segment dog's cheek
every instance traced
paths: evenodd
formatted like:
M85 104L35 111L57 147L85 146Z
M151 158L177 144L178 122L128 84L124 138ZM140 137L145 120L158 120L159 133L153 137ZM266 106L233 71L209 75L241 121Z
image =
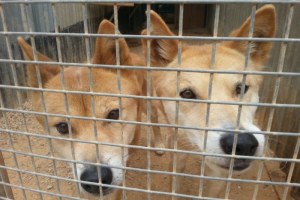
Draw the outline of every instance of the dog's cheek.
M163 101L163 106L168 118L168 121L173 124L175 123L176 109L176 103L172 102Z
M61 140L53 140L52 144L53 146L54 153L58 156L62 158L68 159L72 159L71 145L70 142Z
M214 132L208 132L207 139L207 143L206 150L205 152L213 154L224 154L224 153L221 148L220 144L220 140L222 133ZM223 157L209 156L208 155L208 159L210 162L211 163L219 165L226 165L227 163L227 159Z
M220 143L221 133L215 132L208 132L207 135L207 139L206 143L207 143L206 151L210 153L219 153L217 154L223 153L222 148L221 150Z
M252 94L251 98L250 102L251 100L251 103L259 103L259 97L257 92L256 92ZM252 112L252 113L253 118L255 114L257 109L257 106L252 106L250 107Z
M134 125L126 125L124 132L123 130L123 135L124 143L129 144L134 140L134 136L135 136L134 134L136 130L137 127ZM125 137L124 138L124 133L126 133Z
M122 153L121 148L118 148L118 152L111 153L107 153L107 154L103 156L103 162L109 164L107 165L116 166L124 167L123 162L124 161L126 164L128 156L125 155L128 155L128 149L126 148L123 149L124 152L123 152L125 156L123 156L121 157ZM115 185L119 185L122 183L123 179L123 170L121 169L112 167L113 177L113 182L111 182ZM123 159L122 158L123 157Z
M70 163L71 168L72 166L72 170L75 178L77 174L78 179L80 179L81 173L82 173L84 169L84 165L82 164L80 164L76 163L75 168L73 164L74 163Z

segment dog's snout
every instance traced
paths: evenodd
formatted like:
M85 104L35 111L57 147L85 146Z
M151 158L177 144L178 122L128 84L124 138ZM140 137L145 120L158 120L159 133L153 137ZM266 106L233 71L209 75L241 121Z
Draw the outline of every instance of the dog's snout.
M113 176L112 171L110 168L106 167L99 167L97 171L97 166L90 166L84 170L80 177L80 180L93 183L97 183L101 182L99 180L98 171L101 173L101 181L104 184L111 184L112 182ZM86 191L93 194L99 194L100 192L99 186L92 184L85 183L81 183L82 188ZM102 190L104 194L106 193L109 188L107 187L102 187Z
M236 148L236 155L240 155L253 156L256 152L258 145L259 145L257 139L255 138L253 134L247 133L241 133L243 134L239 134L238 137ZM234 139L234 135L233 133L229 133L224 135L223 135L220 140L220 145L222 149L226 154L231 154L232 152Z

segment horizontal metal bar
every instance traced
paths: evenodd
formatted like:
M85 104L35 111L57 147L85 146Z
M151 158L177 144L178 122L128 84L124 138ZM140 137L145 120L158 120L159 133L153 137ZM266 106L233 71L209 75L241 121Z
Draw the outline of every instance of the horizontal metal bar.
M164 39L168 40L172 39L183 40L195 40L216 41L251 41L264 42L262 41L271 42L284 42L288 43L291 42L295 43L296 42L300 42L300 38L271 38L239 37L227 37L222 36L218 37L208 36L170 36L138 35L124 35L118 34L120 35L112 34L105 34L83 33L67 33L45 32L16 32L4 31L0 31L0 35L9 36L7 35L22 36L48 36L59 37L63 36L74 37L78 37L82 38L89 37L95 37L116 38L125 38L146 39Z
M273 76L293 76L291 77L297 76L295 77L300 76L300 72L279 72L257 71L248 71L226 70L203 69L174 68L166 67L150 67L146 68L145 66L141 66L117 65L95 64L85 63L79 63L63 62L63 63L52 61L53 62L34 61L20 60L0 59L0 63L8 63L29 64L39 64L56 65L65 66L84 67L93 68L114 69L125 69L136 70L157 71L161 71L182 72L205 73L224 74L239 74L252 75Z
M205 197L201 197L189 195L174 193L176 194L165 192L156 191L150 190L146 190L135 188L124 187L115 185L110 185L111 188L119 189L136 192L146 193L160 195L171 196L187 198L203 200L222 200L219 198ZM34 189L26 187L13 184L3 183L3 185L4 185L17 188L39 193L47 194L48 195L58 197L62 197L68 199L76 200L80 200L83 198L78 198L65 195L58 194L56 193L48 192L41 190ZM0 199L8 200L12 200L11 199L5 198L1 198L0 196ZM90 185L94 185L96 183L93 183L89 182Z
M9 134L15 134L27 136L32 137L48 139L52 139L65 141L81 143L89 144L102 145L117 147L120 147L132 149L146 150L155 151L159 150L160 151L175 153L182 153L191 155L204 156L218 157L229 158L237 158L241 159L258 160L266 160L270 161L287 162L291 162L300 163L300 159L280 158L269 157L247 156L240 155L224 154L210 153L197 151L185 150L174 149L164 148L148 147L135 145L119 144L104 142L97 141L83 140L71 138L67 138L56 136L51 136L37 133L31 133L19 131L8 130L4 129L0 129L0 131L5 132ZM18 152L15 150L6 150L0 147L3 151L7 151ZM63 159L59 159L68 162L72 162L72 160ZM31 155L35 155L33 154L26 153L24 154ZM81 164L85 164L85 162L81 162Z
M95 92L81 91L61 90L53 89L49 89L35 88L23 86L4 85L0 85L0 88L31 91L48 92L58 93L69 94L79 94L83 95L102 96L114 97L129 98L138 99L151 100L172 101L183 102L204 103L215 104L228 105L232 105L253 106L263 107L286 108L300 108L300 104L290 104L258 103L241 102L223 101L206 100L198 99L186 99L182 98L162 97L149 96L135 95L118 94L106 93Z
M158 191L141 189L128 187L124 186L112 185L99 183L95 183L78 180L50 175L45 174L41 173L33 172L27 170L23 170L11 167L4 166L0 166L0 168L29 174L34 175L36 175L44 177L66 181L78 183L87 183L91 185L97 185L101 186L101 185L112 188L116 189L120 189L130 191L146 193L152 194L165 195L172 196L189 198L198 199L209 200L214 199L218 199L220 198L203 197L199 197L191 195L181 194L175 193L177 194L166 192ZM28 189L39 192L44 192L46 191L40 190L39 190L23 187L26 189ZM14 187L16 185L5 183L3 183L3 185L12 186ZM201 177L205 179L210 179L207 177ZM52 195L56 195L57 194L51 193ZM212 179L213 180L214 180L213 176ZM293 185L293 183L290 184Z
M57 117L72 119L79 119L86 120L99 121L113 123L118 123L136 125L161 127L172 128L189 129L203 131L211 131L226 132L245 133L248 131L244 130L236 130L217 128L191 127L193 126L183 126L175 124L154 123L146 122L129 121L123 120L114 120L99 118L95 118L87 117L72 115L54 114L45 112L41 112L24 110L20 110L5 108L0 108L1 111L10 112L29 114L46 116ZM286 136L294 136L298 137L300 133L290 132L285 132L263 131L252 131L253 134L262 134L266 135L267 134L277 136L283 135Z
M183 126L175 124L154 123L146 122L129 121L123 120L114 120L99 118L87 117L72 115L54 114L46 112L41 112L24 110L20 110L5 108L0 108L0 111L11 112L30 114L55 117L58 117L70 119L78 119L87 120L98 121L114 123L129 124L133 125L152 126L161 127L172 128L187 129L203 131L209 131L228 132L241 133L245 133L248 131L244 130L234 130L230 129L212 128L197 127L187 126ZM294 136L298 137L300 133L288 132L282 132L262 131L251 131L251 133L256 134L267 134L277 136L275 135ZM1 129L0 127L0 130L7 130L5 129Z
M266 3L280 4L285 3L291 3L295 4L300 3L300 1L298 0L288 0L290 1L284 0L187 0L154 0L105 0L101 0L101 3L135 3L139 4L143 3L144 4L165 3L167 4L174 3L178 4L179 3L185 3L194 4L198 3L213 4L220 3L218 4L233 3L238 3L242 4L247 3L253 3L257 4ZM1 0L0 4L5 4L24 3L28 4L39 3L99 3L99 0L32 0L28 1L20 0Z
M36 32L17 32L1 31L0 36L23 35L34 36L73 37L79 37L87 39L89 37L131 38L148 39L158 38L163 39L192 40L215 41L257 41L282 42L286 43L293 42L300 42L300 38L252 38L244 37L240 38L230 37L214 37L192 36L176 36L172 37L166 36L159 36L121 35L117 35L81 33L58 33ZM125 98L132 98L148 100L161 100L169 101L232 105L247 106L257 106L277 108L300 108L300 104L253 103L239 102L223 102L207 100L190 100L178 98L150 97L150 95L144 96L117 94L100 93L80 91L72 91L37 88L22 86L0 85L0 88L29 91L48 92L52 92L66 94L79 94ZM134 145L116 144L104 142L84 140L24 132L5 129L0 129L0 133L16 134L51 139L56 139L66 141L100 145L104 145L154 151L158 150L175 153L185 153L193 155L218 157L235 158L266 161L272 161L300 163L300 159L286 158L280 158L249 156L230 155L172 149L164 149L152 147L145 147ZM137 70L158 71L191 72L198 73L232 74L253 75L268 75L280 77L284 76L295 77L300 77L300 73L296 72L274 72L240 71L214 70L202 70L156 67L147 68L142 66L119 66L70 63L50 62L50 65L87 67L94 68L129 69ZM63 115L44 112L39 112L4 108L0 108L0 111L27 114L61 117L86 120L100 121L116 123L141 125L200 130L244 133L246 131L240 130L234 130L207 128L189 127L171 124L159 124L121 120L111 120L79 116ZM258 184L278 185L288 187L300 187L300 183L293 183L273 181L250 180L246 179L214 177L155 170L127 167L113 166L101 164L94 164L100 166L107 166L127 170L157 174L161 174L192 178L229 182L251 183ZM300 3L299 0L214 0L159 0L155 1L151 0L126 0L102 0L101 3L164 3L251 3L255 4L264 3L288 3L293 4ZM152 194L195 199L217 199L213 198L201 197L190 195L172 193L135 188L94 183L97 185L137 192ZM21 0L0 0L0 6L7 4L18 3L22 4L45 3L85 3L99 3L99 0L31 0L27 1ZM87 162L60 158L51 156L47 156L2 148L0 146L0 151L29 156L67 162L71 163L92 164ZM84 181L68 178L59 177L55 174L51 175L23 170L16 167L0 166L0 168L35 175L51 178L58 180L71 181L77 183L85 183ZM0 184L23 189L30 191L68 199L80 199L64 195L30 188L13 184L0 182ZM294 136L299 137L300 133L291 133L263 131L252 132L258 134L275 135ZM32 61L20 61L16 60L0 59L0 63L18 63L49 64L48 62Z
M4 197L0 197L0 200L12 200L14 199ZM0 186L2 183L3 182L0 182Z
M219 181L230 182L251 183L260 184L264 184L280 186L287 186L300 187L300 183L292 183L273 181L268 181L245 179L231 178L229 179L221 177L217 177L205 176L189 174L181 173L166 172L154 170L141 169L137 168L132 168L129 170L132 170L149 173L156 174L154 173L169 175L185 177L192 178L210 180ZM50 175L42 173L34 172L26 170L24 170L12 167L2 166L0 164L0 168L8 170L11 170L19 172L24 173L41 176L60 180L73 182L78 183L87 183L84 181L78 180ZM141 192L146 192L146 193L150 192L152 194L176 195L180 195L182 194L177 194L165 192L161 193L160 191L146 190L141 189L124 187L122 186L110 185L99 183L90 183L88 184L97 185L101 185L109 187L123 189L128 190L128 189ZM104 165L107 166L111 166L109 165ZM128 168L130 167L125 167Z
M122 145L122 147L127 148L129 148L141 150L152 150L150 151L162 150L165 152L178 153L182 153L195 156L208 156L212 157L231 158L235 158L253 160L269 161L278 162L287 162L300 163L300 159L285 158L263 157L251 156L229 155L225 154L209 153L193 151L182 150L174 149L160 149L156 148L148 147L133 145ZM75 164L91 165L100 166L107 166L118 169L135 171L139 171L141 170L137 168L127 167L114 166L110 165L91 162L85 161L81 161L70 159L66 159L53 156L46 156L38 154L27 152L26 153L21 151L12 150L0 147L1 151L6 152L13 153L21 155L28 156L36 158L50 159L52 160L65 162ZM157 170L154 172L163 174L172 175L173 172L169 172ZM28 134L20 134L23 135L27 135L28 137ZM32 137L36 137L37 135L35 136L29 136ZM155 171L151 172L149 173L155 173L153 172ZM43 138L45 137L40 137ZM55 139L57 138L52 138ZM112 145L115 146L117 145ZM151 171L153 170L148 170Z
M59 194L45 191L31 188L27 187L14 184L8 183L0 182L0 186L1 184L3 185L16 188L25 190L33 192L40 193L52 196L64 198L68 199L77 200L81 200L81 198L77 198L66 195ZM6 197L5 199L7 199Z

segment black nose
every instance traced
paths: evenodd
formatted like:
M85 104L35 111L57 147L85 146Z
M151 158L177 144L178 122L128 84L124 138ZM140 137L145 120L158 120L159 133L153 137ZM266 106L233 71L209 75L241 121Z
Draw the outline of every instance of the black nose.
M236 148L236 155L240 155L253 156L255 153L258 146L258 142L257 140L252 134L248 133L241 133L243 134L239 134L238 137ZM234 135L233 133L228 133L226 134L225 134L221 137L220 142L221 147L226 154L231 154L232 152L233 145Z
M90 166L84 170L80 177L80 180L93 183L99 183L100 181L99 182L97 167L95 166ZM101 174L101 182L104 184L111 184L112 182L113 175L111 169L107 167L98 167L99 171ZM86 191L93 194L99 194L100 192L99 186L86 183L81 183L82 188ZM110 189L107 187L102 187L102 190L104 194L106 194L108 189Z

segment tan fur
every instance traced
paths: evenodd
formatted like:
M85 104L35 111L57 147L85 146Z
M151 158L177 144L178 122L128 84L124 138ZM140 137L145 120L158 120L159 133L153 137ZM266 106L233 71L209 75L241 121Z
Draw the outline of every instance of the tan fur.
M48 117L48 124L50 128L51 135L59 137L64 137L83 140L117 144L132 144L138 139L140 127L134 125L96 121L96 127L97 137L94 133L94 124L92 120L70 119L72 135L60 135L54 126L60 122L67 122L67 119L59 117ZM62 93L44 92L46 112L50 113L66 115L66 114L85 117L93 117L92 100L95 106L95 117L105 119L110 111L119 108L119 98L115 97L101 96L95 96L79 94L66 94L69 114L65 106L65 95ZM74 67L70 66L64 68L64 88L61 82L60 66L43 64L37 66L41 75L43 88L50 89L55 89L71 91L81 91L90 92L89 69L84 67ZM75 158L72 158L71 143L63 140L53 139L53 147L57 155L68 159L72 159L89 162L97 162L96 149L95 145L77 142L73 142L74 152ZM117 77L116 70L93 68L92 75L93 91L96 92L118 94ZM98 37L96 41L96 46L95 53L92 59L92 63L114 65L116 64L115 41L113 38ZM135 95L141 95L144 82L144 74L137 71L121 70L121 76L122 94ZM121 119L128 121L141 121L141 114L143 110L143 104L141 100L130 98L122 98L122 114ZM131 65L144 66L144 60L136 55L131 53L124 39L119 39L120 51L121 65ZM118 156L123 157L121 147L116 147L104 145L99 145L100 157L100 163L109 164L111 159L107 158L108 153L112 157ZM18 42L23 52L25 59L33 62L34 56L32 47L26 43L24 39L19 37ZM38 87L36 76L36 67L32 64L27 64L28 85L32 87ZM115 29L113 24L106 20L103 20L99 27L98 34L113 34ZM33 92L33 104L36 111L44 112L43 108L41 104L41 97L39 92ZM36 60L41 61L52 61L48 57L36 51ZM39 121L44 127L45 123L45 118L41 116L37 116ZM120 195L113 194L112 197Z
M210 69L211 65L212 45L204 45L198 46L184 45L182 50L180 66L177 61L178 41L174 39L149 39L151 50L151 66L157 66L176 67L191 69ZM187 89L192 89L196 94L196 98L205 100L208 99L214 101L236 102L240 101L240 95L236 95L236 85L242 81L244 75L234 74L213 74L213 80L211 96L208 96L210 75L209 73L201 73L181 72L179 86L180 91ZM214 69L219 70L231 70L242 71L244 70L247 42L231 41L216 44L216 55L214 65ZM203 103L179 102L179 125L197 127L206 127L206 120L207 104ZM228 126L235 127L238 110L238 106L233 105L215 104L210 104L210 111L208 128L220 128ZM267 5L257 10L255 20L254 32L253 37L267 38L274 37L276 28L275 9L273 5ZM176 90L177 80L177 72L157 72L153 73L153 86L157 96L177 98L180 97ZM262 69L263 65L267 60L272 44L269 42L251 42L250 59L248 70L258 70ZM191 147L198 151L203 151L204 136L204 132L198 131L178 129L178 149L187 149L185 141L189 141ZM261 77L256 75L247 75L245 84L249 86L248 92L244 94L243 102L258 102L258 92L261 81ZM151 21L151 28L150 35L169 36L174 35L167 26L158 14L153 11L150 12ZM227 171L222 168L218 168L216 163L227 163L228 160L221 160L221 158L213 158L206 157L206 166L205 175L226 177ZM243 106L241 115L240 126L251 127L253 130L253 119L256 108L252 107ZM169 101L161 101L162 106L155 109L163 109L170 123L175 123L176 109L176 103ZM221 153L218 140L219 135L208 132L208 142L206 148L206 152L215 153L213 152ZM224 188L223 182L214 183L212 186L205 182L208 196L213 197L218 196ZM248 37L250 22L249 17L239 28L232 32L230 36L239 37ZM177 161L178 171L183 172L185 165L187 156L179 154ZM146 56L147 44L147 39L143 39L142 42ZM172 134L170 138L169 148L173 148ZM263 136L256 136L260 142L264 142ZM146 29L141 34L147 34ZM181 146L184 142L186 146ZM180 182L176 184L180 187Z

